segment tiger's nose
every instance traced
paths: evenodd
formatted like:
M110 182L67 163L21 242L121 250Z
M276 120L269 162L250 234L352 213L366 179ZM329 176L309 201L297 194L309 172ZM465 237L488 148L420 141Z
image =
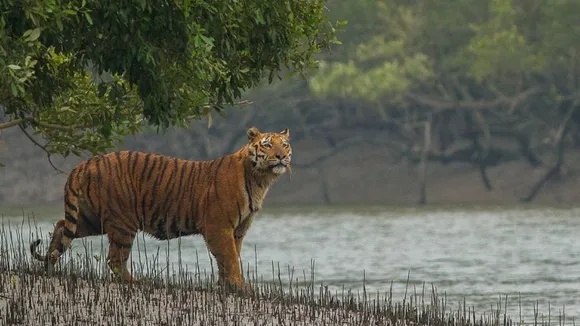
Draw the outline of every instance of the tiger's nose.
M285 156L281 153L276 153L276 158L280 160Z

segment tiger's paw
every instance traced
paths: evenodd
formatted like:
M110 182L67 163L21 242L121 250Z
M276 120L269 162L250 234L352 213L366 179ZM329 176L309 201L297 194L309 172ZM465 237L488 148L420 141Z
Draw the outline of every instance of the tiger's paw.
M245 296L250 296L254 294L254 291L251 285L247 283L243 283L239 284L228 282L218 282L217 287L218 285L218 290L222 291L226 293L235 294Z

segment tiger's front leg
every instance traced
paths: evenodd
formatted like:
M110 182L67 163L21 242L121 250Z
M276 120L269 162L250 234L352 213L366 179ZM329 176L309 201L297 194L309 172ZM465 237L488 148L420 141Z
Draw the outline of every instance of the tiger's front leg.
M237 251L238 257L240 257L244 238L253 221L253 216L250 216L242 221L242 223L235 229L234 234L235 243Z
M107 258L109 267L122 281L131 282L136 281L128 270L127 263L131 250L136 234L136 230L117 225L110 220L110 221L105 222L105 227L108 239L109 239L109 252Z
M231 229L217 229L215 230L207 230L204 235L205 240L209 250L214 256L218 264L219 278L219 283L233 289L240 290L249 290L248 286L244 285L238 259L238 252L236 247L236 243L234 239L234 231Z

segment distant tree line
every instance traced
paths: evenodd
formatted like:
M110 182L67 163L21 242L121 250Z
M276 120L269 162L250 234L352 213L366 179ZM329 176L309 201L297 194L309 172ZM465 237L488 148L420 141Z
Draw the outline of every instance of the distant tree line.
M580 101L580 25L577 20L580 10L580 2L572 0L545 1L537 0L468 0L446 1L361 0L334 2L337 11L349 12L349 27L356 26L358 36L351 30L349 38L343 38L345 46L336 58L328 57L322 62L320 72L310 79L309 86L314 95L340 106L349 106L361 116L374 115L372 120L392 131L391 147L403 157L424 167L429 162L467 162L480 169L482 182L489 191L494 187L486 172L488 167L515 160L524 160L533 166L548 166L547 173L522 201L531 201L546 181L560 175L566 148L579 145ZM544 162L539 156L547 151L553 153L554 159ZM516 149L502 146L507 143L517 144Z

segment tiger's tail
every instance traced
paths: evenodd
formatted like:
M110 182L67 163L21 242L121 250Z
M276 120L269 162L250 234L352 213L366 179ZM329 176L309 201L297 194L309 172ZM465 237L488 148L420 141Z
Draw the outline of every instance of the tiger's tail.
M42 242L41 239L37 239L30 244L30 251L33 258L40 261L47 262L47 255L42 255L37 252L37 248L41 243Z
M58 221L52 234L52 238L48 249L48 253L44 256L38 253L36 249L42 241L38 239L31 243L30 250L33 257L38 260L45 262L47 268L55 264L63 253L70 247L71 243L75 236L79 219L79 207L80 203L79 196L83 196L79 186L83 186L83 174L81 169L74 169L65 185L65 218Z
M49 253L54 246L62 241L62 237L65 220L59 220L54 227L52 234L49 248L48 249ZM42 240L41 239L37 239L30 244L30 252L33 258L40 261L45 262L48 269L48 265L50 257L49 254L45 255L40 254L37 249L40 244L41 244Z
M55 245L54 248L50 247L49 258L53 265L58 259L70 246L72 241L75 237L79 220L80 206L80 201L79 197L83 195L82 189L86 180L84 180L84 174L80 168L72 173L76 173L76 178L70 178L65 186L65 189L69 189L65 196L65 218L62 227L62 234L60 239L53 239L61 241L54 241ZM68 187L69 182L75 183L77 181L75 186L77 192L72 191L73 187ZM53 234L53 237L58 235Z

